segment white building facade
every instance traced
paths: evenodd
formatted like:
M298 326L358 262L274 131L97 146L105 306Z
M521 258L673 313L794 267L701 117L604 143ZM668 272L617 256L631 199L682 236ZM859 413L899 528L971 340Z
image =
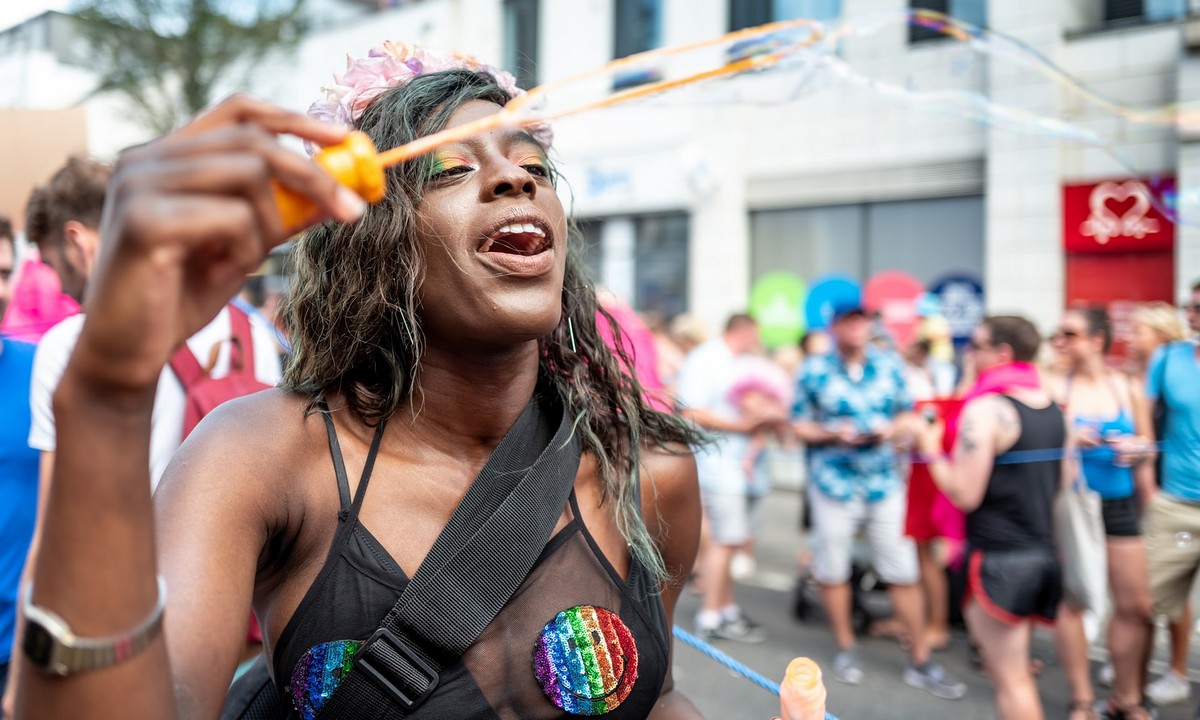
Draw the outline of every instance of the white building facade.
M978 54L962 43L891 22L841 43L838 55L863 76L918 89L975 92L1001 105L1075 124L1111 142L1117 158L1097 148L978 122L953 113L928 113L869 89L838 81L792 102L734 104L640 103L577 116L556 125L556 160L565 178L561 191L578 221L598 280L645 311L695 313L715 329L729 313L745 309L753 282L772 271L786 270L810 281L835 273L863 282L882 270L904 270L928 286L953 275L978 280L989 311L1026 313L1048 330L1071 302L1179 301L1200 272L1200 135L1120 119L1003 54ZM1200 101L1200 65L1191 48L1200 44L1200 2L1180 0L427 0L386 9L329 1L334 8L290 57L263 64L249 90L289 107L304 110L348 54L359 56L384 39L412 40L434 48L464 50L517 72L524 85L554 81L643 49L699 40L770 20L815 16L829 24L894 17L913 7L940 9L1022 41L1109 101L1138 108ZM87 98L87 70L48 26L43 44L24 38L53 13L0 33L0 107L61 107L82 102L87 106L91 150L102 157L143 138L123 121L117 100ZM1080 235L1096 208L1106 218L1142 229L1143 238ZM1144 197L1126 180L1148 182L1157 191Z

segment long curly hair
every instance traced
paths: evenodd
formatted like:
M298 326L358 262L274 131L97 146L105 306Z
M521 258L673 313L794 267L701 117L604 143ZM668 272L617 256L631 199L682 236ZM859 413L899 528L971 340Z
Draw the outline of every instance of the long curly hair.
M307 395L311 412L330 394L342 395L352 413L368 426L382 422L418 395L424 343L418 294L426 262L415 232L415 212L420 203L433 160L423 156L388 170L386 196L354 224L328 223L310 230L295 244L293 285L283 312L294 350L284 373L283 387ZM641 517L636 479L642 446L669 449L703 441L695 427L675 416L659 412L646 403L618 329L616 354L603 342L597 328L597 313L604 315L615 330L617 323L599 304L582 261L583 243L577 235L569 241L559 323L539 344L539 383L554 388L570 414L586 450L597 459L606 503L612 503L615 520L636 559L662 580L668 573ZM464 70L450 70L421 76L374 99L357 123L381 149L395 147L444 128L455 109L474 99L505 105L511 98L488 73Z

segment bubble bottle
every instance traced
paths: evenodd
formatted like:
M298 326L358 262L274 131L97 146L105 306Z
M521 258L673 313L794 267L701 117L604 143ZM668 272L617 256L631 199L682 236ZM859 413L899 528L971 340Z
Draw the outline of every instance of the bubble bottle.
M385 190L385 174L374 145L368 136L359 130L349 134L341 143L324 148L314 156L314 161L333 177L338 183L353 191L368 203L378 202L383 197ZM307 227L316 218L318 210L307 197L275 183L274 188L275 199L284 227L294 231Z
M784 679L780 686L782 720L825 720L826 691L819 666L812 659L799 657L792 660L787 667Z

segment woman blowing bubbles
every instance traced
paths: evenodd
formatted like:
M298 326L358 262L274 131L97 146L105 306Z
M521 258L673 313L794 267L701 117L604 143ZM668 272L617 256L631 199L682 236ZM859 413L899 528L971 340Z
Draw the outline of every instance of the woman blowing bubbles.
M16 708L20 718L214 718L220 710L242 648L246 613L252 607L262 622L268 664L290 717L314 717L344 673L320 659L352 652L376 631L506 433L515 427L549 452L543 427L566 427L583 452L566 477L569 501L549 509L558 526L517 591L469 649L446 668L432 694L408 718L556 718L585 713L620 718L691 718L699 713L671 687L670 630L676 600L695 555L700 512L694 465L686 446L697 438L682 422L649 409L596 335L594 291L584 278L545 154L544 134L493 130L388 171L386 199L367 209L309 161L277 146L273 135L289 133L321 146L340 142L345 131L243 98L232 98L171 135L125 153L118 165L102 230L103 246L82 336L57 393L59 448L29 608L58 614L79 638L126 637L98 671L68 666L67 678L54 677L24 657ZM329 220L299 241L293 298L287 313L295 353L281 388L227 404L208 417L178 453L152 502L147 489L147 447L155 382L172 349L216 314L270 249L288 237L273 199L271 181L305 195ZM516 94L509 77L459 57L457 69L422 72L432 65L424 54L387 79L388 88L350 116L382 149L495 113ZM535 658L540 632L564 612L603 619L606 634L590 637L623 664L593 697L564 691L573 678L548 675ZM169 593L161 634L153 630L159 575ZM357 707L357 717L377 717L381 708ZM413 49L391 46L400 59Z

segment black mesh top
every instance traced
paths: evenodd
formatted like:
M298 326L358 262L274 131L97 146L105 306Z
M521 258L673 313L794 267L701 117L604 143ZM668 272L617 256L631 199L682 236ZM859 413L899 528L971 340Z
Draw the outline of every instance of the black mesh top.
M656 703L669 667L669 634L664 607L651 574L632 559L628 581L623 580L601 551L581 518L573 490L568 505L569 522L550 539L532 570L501 612L459 661L446 669L434 694L408 716L416 720L492 719L537 720L587 715L617 718L645 718ZM409 578L357 517L370 480L371 457L352 501L335 434L330 427L330 449L334 459L342 512L325 564L285 628L272 658L275 680L284 703L292 706L289 719L312 720L362 642L370 637L405 588Z

